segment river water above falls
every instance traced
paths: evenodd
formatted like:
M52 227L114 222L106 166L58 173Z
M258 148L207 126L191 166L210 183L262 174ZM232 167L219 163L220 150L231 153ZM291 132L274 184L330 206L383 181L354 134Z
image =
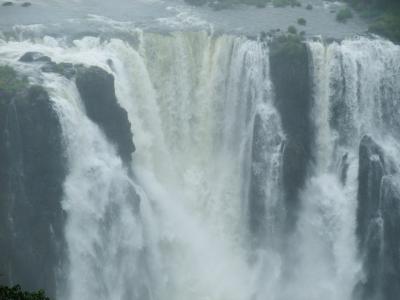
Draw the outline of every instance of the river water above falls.
M365 30L362 22L355 20L338 30L328 9L317 1L308 34L348 39L327 44L318 38L301 43L295 55L258 38L250 39L243 34L254 35L262 29L285 28L296 20L296 9L288 8L277 13L271 9L242 8L247 19L237 19L237 11L213 12L204 8L195 10L179 2L135 1L110 8L106 17L86 2L64 11L65 2L41 1L32 6L39 14L25 23L15 21L23 8L15 6L10 14L0 7L3 36L0 40L0 65L8 65L43 89L41 96L34 92L10 99L0 93L1 140L0 159L5 171L0 174L0 194L5 204L0 214L0 244L12 241L0 263L7 284L20 282L33 289L45 287L57 299L70 300L396 300L400 291L400 176L400 47L379 38L349 37ZM57 181L40 182L50 169ZM34 268L43 268L42 276L25 276ZM273 25L264 19L263 13L277 19ZM46 6L52 13L40 24ZM35 141L35 134L43 136L47 144ZM23 240L17 236L37 236L41 239ZM323 28L319 25L326 16L330 17ZM50 108L42 109L47 97ZM134 8L121 14L125 6ZM247 26L251 17L257 20Z

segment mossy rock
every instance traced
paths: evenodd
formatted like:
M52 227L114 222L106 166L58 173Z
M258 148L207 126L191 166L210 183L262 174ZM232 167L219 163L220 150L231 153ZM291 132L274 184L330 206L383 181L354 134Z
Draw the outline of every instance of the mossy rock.
M61 75L69 79L76 75L76 70L75 66L71 63L59 63L59 64L52 62L50 62L46 64L41 68L42 72L49 73L56 73Z
M26 88L28 84L28 82L27 78L19 76L14 69L8 66L0 66L0 99L2 95L3 96L11 96L16 94L17 92Z

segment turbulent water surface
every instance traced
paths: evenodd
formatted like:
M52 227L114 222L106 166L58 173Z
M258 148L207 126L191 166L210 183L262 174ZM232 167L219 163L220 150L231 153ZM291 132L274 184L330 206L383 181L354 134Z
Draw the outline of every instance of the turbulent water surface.
M200 30L171 31L164 34L117 22L112 22L91 16L109 32L104 36L44 35L42 25L14 28L14 33L5 33L0 43L0 63L9 65L28 76L30 81L45 86L61 123L68 172L63 187L62 207L66 214L65 235L67 249L65 261L58 272L63 281L57 291L57 299L136 300L257 300L266 299L289 300L352 300L358 283L365 279L356 236L359 155L359 141L367 134L379 144L393 163L393 168L398 168L400 151L400 48L387 41L357 37L329 44L316 40L307 42L310 91L310 159L295 214L285 204L284 153L291 139L282 122L284 112L276 108L277 97L270 68L270 49L267 43L240 35L216 34ZM99 67L114 75L117 102L127 112L136 148L131 165L124 164L113 145L98 125L88 118L74 79L40 71L41 63L27 64L17 60L27 51L39 52L55 61ZM298 221L288 229L287 218L294 215ZM252 204L256 192L258 207ZM251 218L262 218L258 224Z

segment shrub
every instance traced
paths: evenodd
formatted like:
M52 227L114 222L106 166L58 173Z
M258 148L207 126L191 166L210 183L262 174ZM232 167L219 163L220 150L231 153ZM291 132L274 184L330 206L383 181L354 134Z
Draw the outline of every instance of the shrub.
M307 4L306 9L308 10L312 10L313 8L314 7L310 4Z
M337 21L342 23L346 23L349 18L350 20L353 16L353 14L349 7L345 7L347 8L343 8L337 13L336 18Z
M199 6L203 5L207 3L207 0L185 0L186 3L187 1L187 3L192 5Z
M370 25L369 30L370 32L378 34L383 36L393 41L393 42L400 43L400 17L398 13L392 12L386 12L374 22Z
M304 48L303 40L305 39L301 36L293 34L284 34L274 38L270 44L271 56L282 55L286 57L300 58L303 54Z
M303 18L299 18L297 21L298 24L302 26L305 26L306 24L306 20Z
M50 300L49 298L45 296L44 290L40 290L36 292L31 293L23 291L22 291L20 286L18 285L15 286L11 288L4 286L0 286L0 299L3 300Z
M273 0L273 2L272 2L274 7L284 7L288 6L295 7L300 7L301 5L301 3L297 0Z
M295 35L297 34L297 30L295 26L291 25L290 27L289 25L287 32L288 30L288 33Z

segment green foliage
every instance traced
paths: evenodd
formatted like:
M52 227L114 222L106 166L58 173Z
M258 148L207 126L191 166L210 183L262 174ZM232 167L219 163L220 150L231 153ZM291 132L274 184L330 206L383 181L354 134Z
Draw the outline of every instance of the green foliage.
M20 78L17 74L14 69L8 66L0 66L0 96L3 92L4 93L8 95L13 95L27 86L28 82L26 78Z
M347 2L365 19L370 23L369 31L373 33L378 34L387 38L396 43L400 43L400 1L396 0L371 0L367 1L363 0L344 0Z
M304 18L299 18L297 21L298 24L302 26L305 26L307 22L306 21Z
M281 55L285 57L291 57L295 58L303 56L304 51L303 36L295 34L289 33L288 34L279 36L274 38L270 44L271 54L272 56Z
M307 4L306 9L308 10L312 10L313 8L314 7L310 4Z
M341 9L340 9L336 16L336 20L339 22L344 23L346 23L349 18L350 20L353 16L353 14L350 8L346 7Z
M185 0L186 3L187 1L187 3L192 5L199 6L203 5L207 3L207 0Z
M36 292L31 293L23 291L22 291L20 286L18 285L17 285L13 287L12 288L4 286L0 286L0 299L3 300L50 300L49 298L45 296L44 290L40 290Z
M273 2L272 2L274 7L285 7L289 6L294 7L300 7L301 5L301 3L297 0L273 0Z
M400 43L400 19L399 12L386 12L370 25L369 30L373 33L375 33L383 36L395 42Z
M240 4L253 5L259 7L265 7L267 3L268 3L272 0L185 0L186 3L197 6L200 6L205 4L209 4L209 6L217 10L229 8L233 6L233 5Z
M297 34L297 30L295 26L292 25L288 27L288 33L295 35Z

